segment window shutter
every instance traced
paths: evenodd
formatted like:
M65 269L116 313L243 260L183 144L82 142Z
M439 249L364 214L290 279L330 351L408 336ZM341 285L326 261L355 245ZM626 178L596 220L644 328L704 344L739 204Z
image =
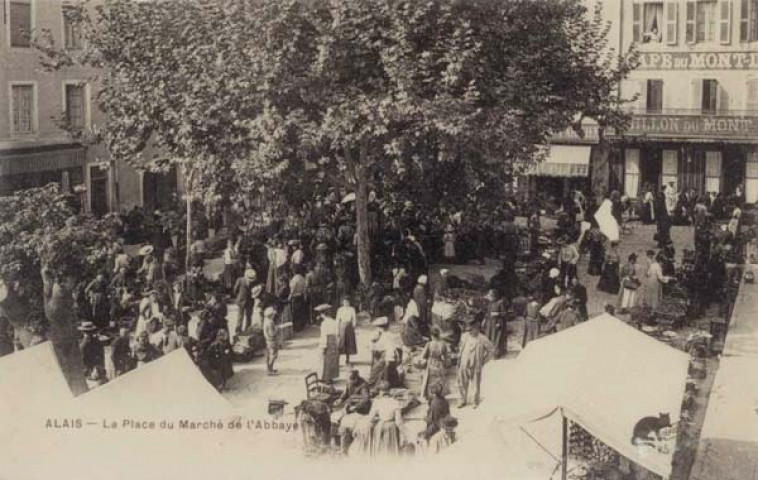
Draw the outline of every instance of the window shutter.
M726 113L729 111L730 97L727 91L722 84L719 83L717 87L717 110L722 113Z
M633 16L632 27L632 40L636 43L640 43L642 39L642 5L635 1L632 5Z
M729 44L731 41L731 31L732 9L732 4L731 0L720 0L719 7L719 17L720 21L719 36L720 43L725 44Z
M746 84L746 110L758 113L758 77L752 77L747 79Z
M702 111L703 82L703 78L696 78L691 80L691 85L692 99L691 106L692 110L698 113Z
M686 43L690 44L694 44L696 41L696 2L693 0L688 0L686 4Z
M674 1L668 1L665 6L665 39L667 44L677 44L678 11L678 4Z
M646 111L647 99L647 86L648 82L646 78L641 80L637 80L637 92L639 95L636 102L634 106L636 113L643 113Z
M741 0L740 11L740 42L748 42L750 37L749 31L750 5L750 0Z

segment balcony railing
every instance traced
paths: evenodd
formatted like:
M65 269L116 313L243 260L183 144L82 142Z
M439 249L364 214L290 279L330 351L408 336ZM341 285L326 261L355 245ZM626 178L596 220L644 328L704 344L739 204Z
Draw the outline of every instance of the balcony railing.
M713 111L700 109L684 108L667 108L659 110L651 110L643 108L629 107L624 106L622 110L633 115L646 116L698 116L727 117L758 117L758 110L754 109L750 110L717 110Z

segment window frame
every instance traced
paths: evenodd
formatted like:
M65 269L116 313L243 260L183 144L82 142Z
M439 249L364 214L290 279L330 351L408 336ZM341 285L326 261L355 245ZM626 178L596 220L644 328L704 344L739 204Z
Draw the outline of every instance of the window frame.
M740 12L738 24L740 29L739 40L740 43L749 43L758 41L758 0L740 0Z
M669 45L676 45L678 42L678 30L679 12L678 7L679 5L676 1L668 0L664 3L664 42Z
M32 49L31 40L29 40L29 45L23 46L13 45L12 41L13 37L13 25L11 19L11 14L12 4L19 4L28 5L30 10L29 18L30 18L29 26L30 33L34 30L36 23L36 9L35 0L3 0L3 6L5 18L7 19L7 31L6 38L7 44L11 51L17 50L22 51L28 51Z
M82 87L82 125L75 131L80 131L89 128L91 124L90 88L89 83L85 80L64 80L62 83L62 112L66 117L67 122L68 120L68 97L67 93L68 87Z
M719 100L719 88L720 86L718 80L713 78L704 78L702 81L702 89L701 112L703 114L718 114L720 109ZM709 93L707 94L709 105L706 108L706 93ZM712 92L710 88L706 88L706 85L713 88ZM711 103L713 103L712 108L711 107Z
M38 110L38 85L36 81L9 81L8 88L9 127L11 137L28 137L37 135L39 133ZM30 114L31 128L31 132L21 132L17 131L13 116L14 104L14 97L13 93L14 87L32 87L32 106Z
M646 114L661 114L663 110L663 93L664 83L662 79L647 79L646 84L646 88L645 111ZM659 85L658 98L650 94L655 91L655 88L650 89L652 85ZM659 104L656 109L654 105L651 109L651 99L658 100Z
M68 2L64 2L61 6L62 40L63 48L68 51L76 51L80 50L84 48L83 41L80 27L78 30L78 36L79 44L75 46L68 45L69 34L68 36L68 24L66 17L66 11L67 9L71 10L75 7Z

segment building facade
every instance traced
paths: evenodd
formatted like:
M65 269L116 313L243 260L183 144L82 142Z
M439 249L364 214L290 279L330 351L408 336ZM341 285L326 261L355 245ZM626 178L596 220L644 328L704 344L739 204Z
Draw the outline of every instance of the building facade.
M94 71L78 66L51 72L43 71L39 62L39 53L32 48L29 32L49 31L57 45L74 53L83 47L83 41L77 27L66 18L70 3L60 0L0 0L0 122L0 196L22 189L42 186L51 182L59 182L63 188L84 191L84 203L89 211L96 214L129 209L133 207L159 208L166 189L176 192L177 184L176 172L169 176L139 172L124 164L111 162L104 149L97 146L86 147L77 143L62 126L66 124L75 129L85 129L100 122L103 118L93 101L97 86L93 84Z
M626 106L633 115L631 126L623 135L610 135L608 183L610 189L616 189L633 198L641 196L643 192L673 181L679 190L693 189L699 193L712 192L731 195L739 188L744 192L748 203L758 202L758 0L620 0L618 39L619 51L626 51L633 43L640 52L640 65L621 86L625 98L638 97L633 104Z

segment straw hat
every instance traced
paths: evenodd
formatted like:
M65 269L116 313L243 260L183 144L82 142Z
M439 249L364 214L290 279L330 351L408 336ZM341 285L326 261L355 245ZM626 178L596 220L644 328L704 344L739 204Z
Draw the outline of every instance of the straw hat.
M253 297L256 297L261 294L264 288L262 284L258 284L252 287L251 294Z
M549 278L558 278L559 274L560 276L560 271L556 268L552 268L549 272Z
M145 256L150 254L154 252L154 247L151 245L146 245L141 248L138 252L140 256Z
M422 285L426 285L428 281L428 277L426 275L422 275L418 277L418 283Z
M253 269L247 269L245 272L245 278L249 280L255 280L257 276L257 272Z
M92 321L83 321L77 328L77 330L85 332L89 332L97 330L97 328Z
M333 307L329 304L324 303L314 308L314 311L318 313L324 313L330 311Z

